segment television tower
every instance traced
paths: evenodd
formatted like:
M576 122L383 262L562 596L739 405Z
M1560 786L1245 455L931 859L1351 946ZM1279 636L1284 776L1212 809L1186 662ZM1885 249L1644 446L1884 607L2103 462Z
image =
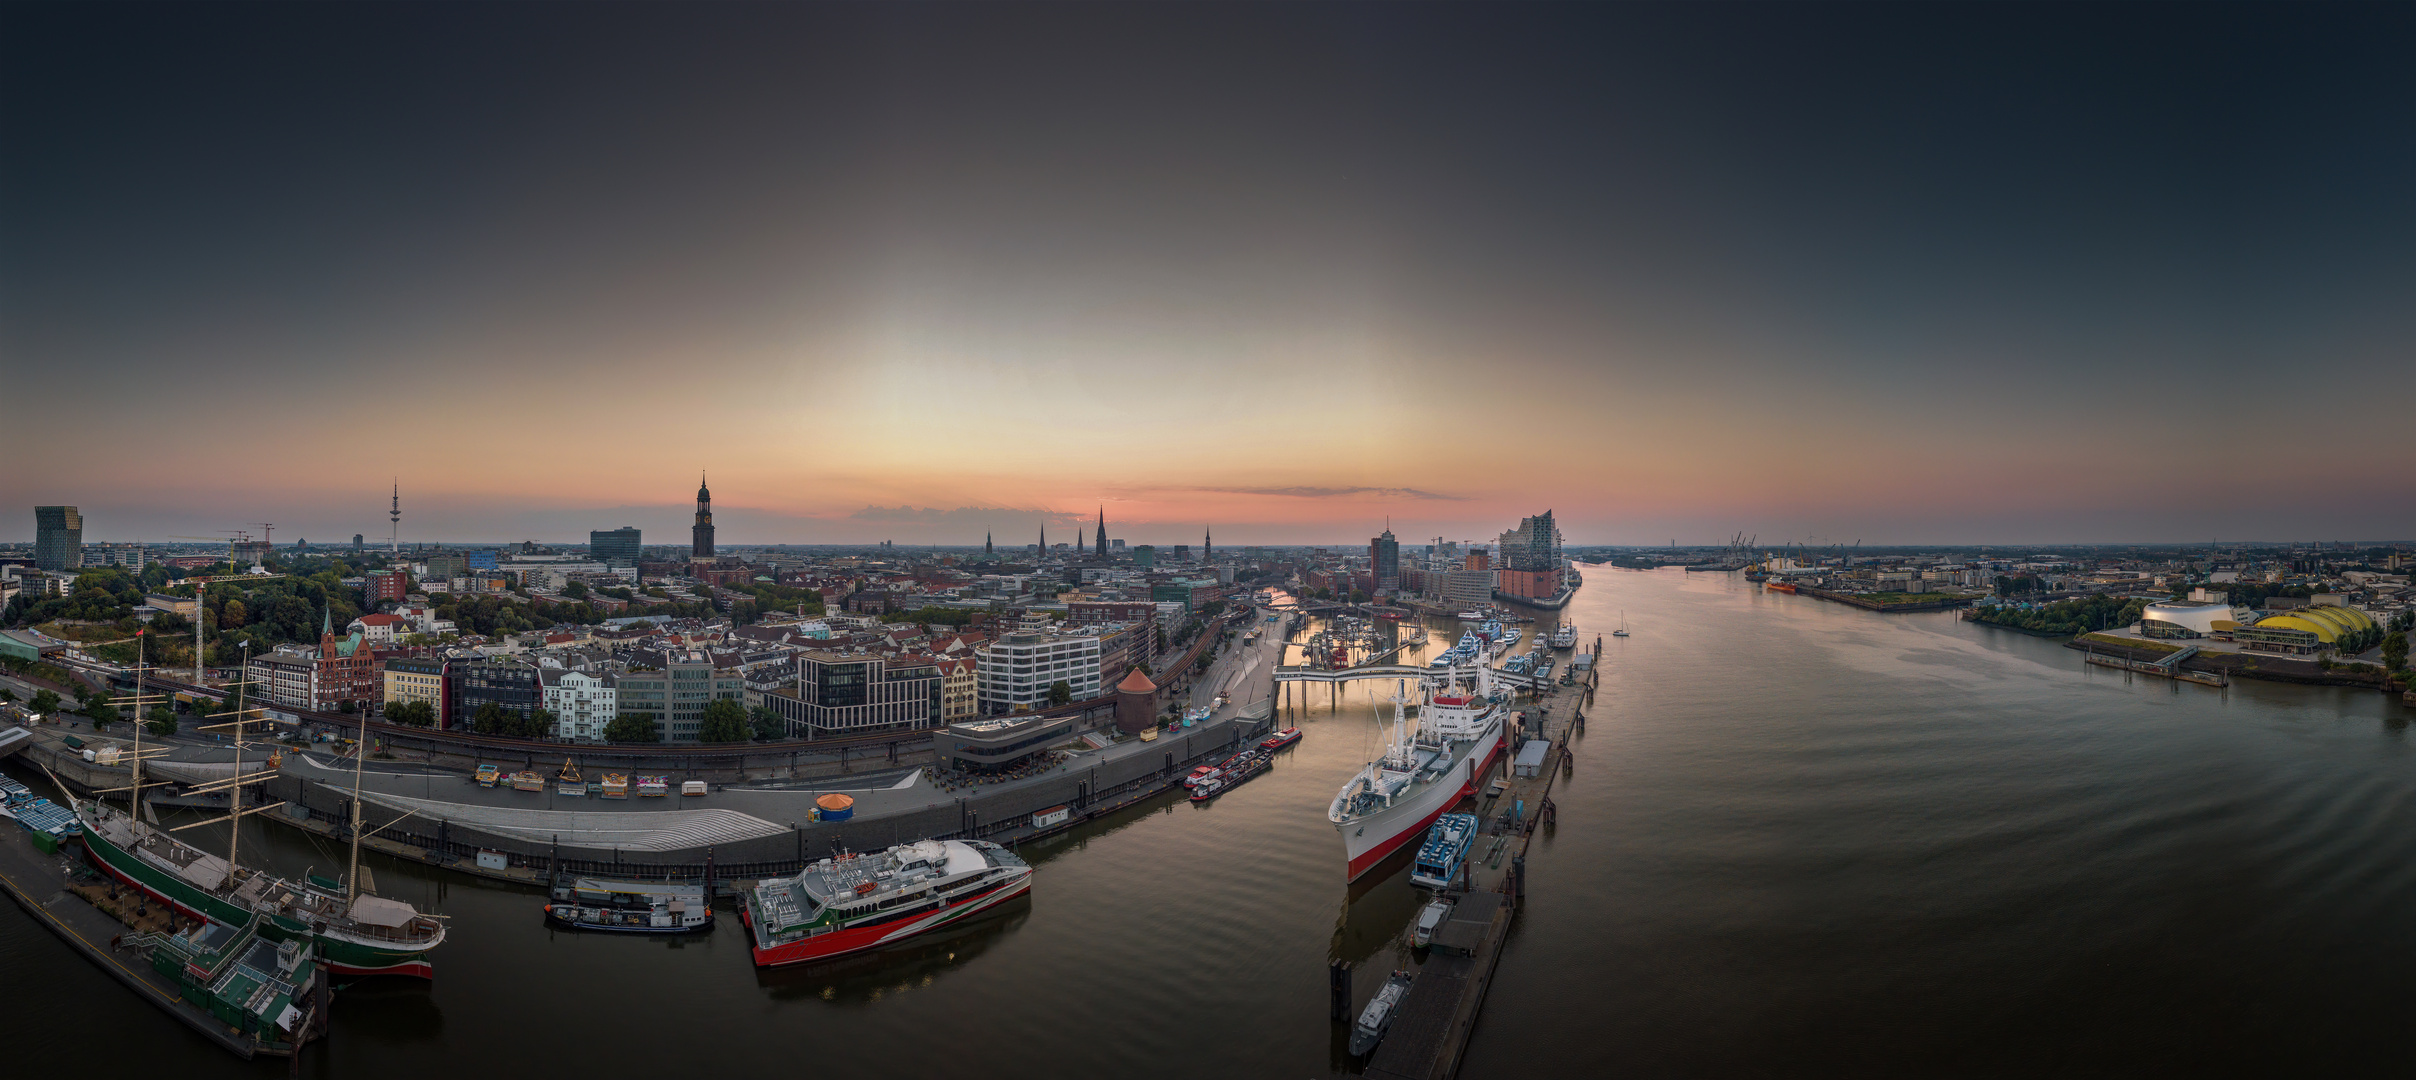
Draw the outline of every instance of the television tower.
M390 509L390 553L399 557L399 478L395 478Z

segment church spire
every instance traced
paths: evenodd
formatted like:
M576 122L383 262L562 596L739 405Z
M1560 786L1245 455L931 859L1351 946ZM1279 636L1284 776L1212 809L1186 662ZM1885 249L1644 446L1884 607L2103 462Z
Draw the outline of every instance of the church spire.
M1099 509L1099 513L1095 548L1098 555L1102 557L1106 556L1108 549L1108 540L1104 525L1104 508L1102 503Z

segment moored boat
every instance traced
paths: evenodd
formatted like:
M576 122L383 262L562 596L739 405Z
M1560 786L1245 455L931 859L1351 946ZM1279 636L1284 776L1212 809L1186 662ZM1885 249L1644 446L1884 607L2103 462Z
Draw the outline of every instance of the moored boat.
M741 894L741 917L750 930L752 954L757 967L769 967L825 959L890 944L960 921L1029 892L1032 869L1012 851L986 841L926 840L866 855L847 854L818 861L794 876L764 879Z
M1271 766L1271 751L1255 747L1237 754L1219 769L1193 786L1189 799L1195 803L1203 803L1267 771Z
M1354 1025L1349 1048L1351 1056L1363 1057L1371 1053L1383 1038L1408 991L1413 975L1406 970L1397 970L1364 1008Z
M247 925L255 916L263 916L262 933L273 941L314 941L332 970L346 975L397 974L432 977L433 969L425 955L444 941L444 925L403 902L383 898L315 876L297 882L229 863L97 801L82 801L76 807L91 860L112 877L136 887L185 914L231 926Z
M571 928L626 933L665 934L703 933L712 930L714 918L702 884L690 882L650 882L581 878L568 885L556 887L544 909L548 922Z
M1440 890L1450 886L1463 868L1468 850L1477 832L1478 820L1474 815L1465 813L1447 813L1439 816L1431 827L1414 860L1411 878L1413 884Z
M1396 694L1392 735L1383 754L1357 772L1334 797L1327 815L1345 843L1347 877L1354 880L1416 838L1436 818L1476 790L1478 778L1490 773L1505 745L1505 719L1494 692L1491 669L1479 668L1473 693L1455 686L1427 691L1414 727L1405 720L1406 698Z
M1413 947L1423 948L1430 945L1436 933L1448 918L1453 908L1453 902L1447 899L1438 899L1423 907L1415 924L1413 935Z
M1288 727L1272 734L1258 744L1264 749L1272 751L1300 742L1304 733L1297 727Z

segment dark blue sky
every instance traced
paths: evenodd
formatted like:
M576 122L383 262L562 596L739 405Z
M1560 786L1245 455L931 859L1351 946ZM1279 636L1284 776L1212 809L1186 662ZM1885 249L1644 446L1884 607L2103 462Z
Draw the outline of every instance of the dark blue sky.
M2408 360L2416 334L2416 8L2375 5L79 5L0 6L0 336L11 398L81 405L11 412L17 446L41 464L0 476L0 506L78 502L101 537L213 531L246 517L291 521L312 538L376 531L388 478L403 475L426 539L679 527L688 474L713 467L738 541L878 539L913 521L1002 523L1112 501L1136 540L1190 538L1201 520L1232 521L1236 542L1354 538L1388 514L1406 535L1484 535L1548 504L1580 541L1828 536L1906 542L2381 537L2416 535ZM30 514L7 512L0 536L30 535Z

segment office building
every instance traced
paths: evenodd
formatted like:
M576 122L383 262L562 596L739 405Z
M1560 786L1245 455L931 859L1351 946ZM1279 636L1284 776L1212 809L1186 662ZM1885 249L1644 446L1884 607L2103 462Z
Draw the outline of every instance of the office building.
M640 651L617 681L616 706L621 714L645 714L656 720L664 742L695 743L704 707L715 698L744 702L745 682L743 674L716 668L708 654L700 650L677 650L668 652Z
M35 510L37 519L35 559L37 568L44 570L74 570L82 567L82 523L79 509L74 506L37 506Z
M919 730L939 725L944 714L945 679L939 661L927 656L885 657L865 654L810 651L798 655L795 693L763 693L762 703L787 723L791 737L808 739L892 730Z
M1068 683L1071 701L1084 701L1101 695L1099 637L1015 631L977 648L977 696L982 715L1000 715L1048 707L1049 690L1058 680Z
M1378 593L1395 593L1400 587L1399 557L1399 543L1388 527L1383 533L1371 539L1369 547L1373 582Z
M638 565L641 549L641 529L625 526L618 529L606 531L590 531L589 558L611 568L632 568Z

